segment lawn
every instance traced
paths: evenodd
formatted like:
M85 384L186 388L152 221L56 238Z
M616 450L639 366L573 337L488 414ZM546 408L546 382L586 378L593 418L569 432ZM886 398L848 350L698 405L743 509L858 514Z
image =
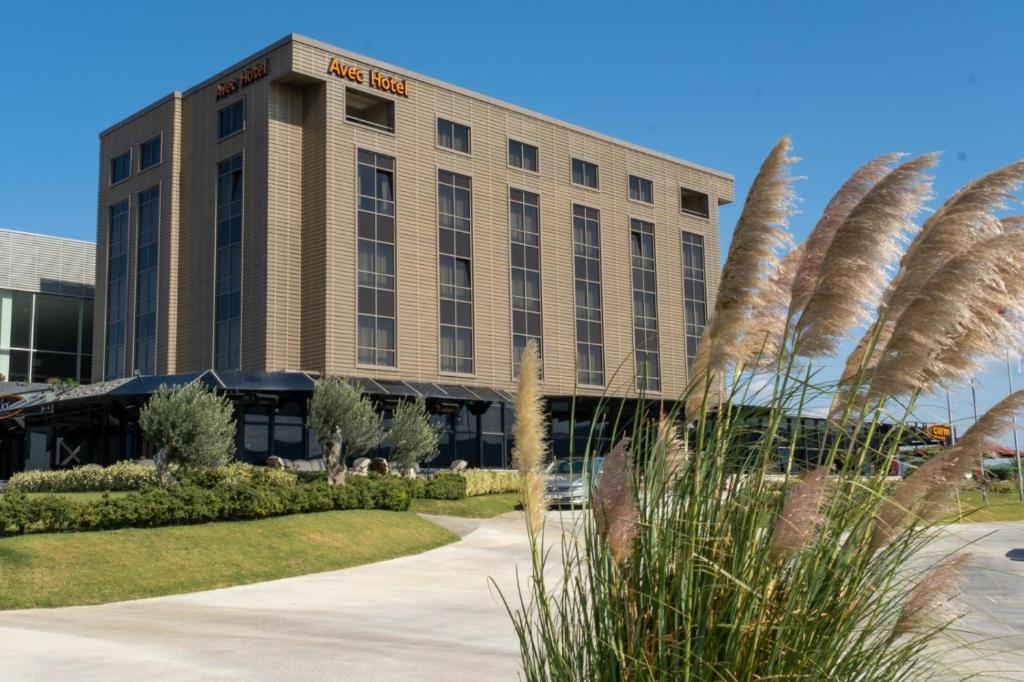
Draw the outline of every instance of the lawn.
M521 493L503 494L468 497L457 500L413 499L410 511L428 514L451 516L481 518L487 518L515 510L520 507Z
M100 532L28 535L0 539L0 609L51 607L100 603L205 590L350 567L425 551L458 540L456 535L411 513L353 510L284 516L270 519L151 529L130 529Z
M955 497L951 502L949 506L951 516L949 520L963 523L1018 521L1024 520L1024 504L1018 498L1016 492L989 492L987 504L978 491L968 491L960 494L959 499L959 510Z

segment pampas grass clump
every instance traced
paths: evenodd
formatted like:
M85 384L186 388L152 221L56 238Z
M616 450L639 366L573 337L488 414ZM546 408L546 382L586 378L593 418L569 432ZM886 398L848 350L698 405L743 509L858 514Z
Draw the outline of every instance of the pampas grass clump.
M849 680L885 682L958 675L941 657L957 645L946 630L959 616L951 600L963 585L962 556L929 565L922 551L939 531L934 521L948 513L949 498L986 442L1000 435L1024 406L1024 390L998 404L949 449L894 486L885 479L919 397L964 379L1018 337L1020 321L1002 312L1024 310L1024 234L1021 220L994 215L1009 205L1024 175L1020 162L994 172L958 191L918 229L915 220L924 208L937 155L927 154L901 163L899 154L881 156L858 169L830 202L807 242L791 249L787 226L793 201L790 144L785 138L773 148L751 187L733 238L715 307L699 348L687 391L655 420L652 404L628 424L614 423L605 468L592 493L593 513L578 517L575 540L537 536L538 520L529 520L534 566L509 611L521 644L523 677L528 680ZM542 432L537 411L519 408L516 432L519 469L530 477L543 450L530 435ZM860 340L836 380L817 381L820 358L834 356L843 339ZM798 476L776 474L811 436L818 438L818 457ZM800 432L813 404L831 404L831 417L819 433ZM771 393L754 408L742 404L757 384ZM524 371L519 400L530 404L538 396Z

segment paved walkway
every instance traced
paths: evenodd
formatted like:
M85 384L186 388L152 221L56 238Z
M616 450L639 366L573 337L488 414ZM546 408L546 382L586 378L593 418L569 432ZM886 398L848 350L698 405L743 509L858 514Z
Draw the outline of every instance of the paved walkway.
M339 571L193 594L97 606L0 613L0 677L4 680L46 679L111 680L255 679L262 680L306 680L310 679L451 681L513 680L517 677L519 653L508 617L487 578L492 576L503 589L514 590L516 563L527 572L528 551L522 521L517 513L485 521L443 520L446 525L465 538L460 542L411 557ZM973 541L966 605L974 610L964 621L965 639L974 642L976 653L958 652L956 660L976 671L1002 671L974 679L1024 680L1024 656L1024 639L1024 563L1007 557L1024 556L1024 523L960 526L930 548L937 555ZM558 514L548 521L557 526Z

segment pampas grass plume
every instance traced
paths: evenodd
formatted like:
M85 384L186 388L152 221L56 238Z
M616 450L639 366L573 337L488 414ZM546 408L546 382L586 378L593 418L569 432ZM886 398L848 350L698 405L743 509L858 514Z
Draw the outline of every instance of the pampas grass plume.
M632 555L637 533L638 514L633 486L633 470L624 439L617 444L605 458L603 472L597 480L592 497L595 525L599 534L604 537L615 561L621 567Z
M951 599L956 596L965 581L963 571L970 554L961 554L944 561L926 575L908 594L902 608L892 633L893 640L904 634L926 632L932 628L941 626L956 619L959 615L952 606Z
M808 544L825 519L820 510L825 500L828 469L820 466L806 475L788 496L777 520L772 537L770 555L774 561L783 562Z
M542 468L546 452L546 427L540 390L540 361L536 342L530 339L523 352L520 362L517 389L514 404L516 418L513 428L515 443L513 451L513 461L522 479L523 503L529 534L535 538L542 528L546 503L544 497L546 478Z

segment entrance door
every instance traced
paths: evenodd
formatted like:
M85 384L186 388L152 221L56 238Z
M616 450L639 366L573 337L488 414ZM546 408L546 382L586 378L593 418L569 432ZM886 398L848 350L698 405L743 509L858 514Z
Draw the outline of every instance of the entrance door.
M28 450L26 464L26 470L47 470L51 468L50 432L50 428L33 428L28 431L27 437L28 441Z

